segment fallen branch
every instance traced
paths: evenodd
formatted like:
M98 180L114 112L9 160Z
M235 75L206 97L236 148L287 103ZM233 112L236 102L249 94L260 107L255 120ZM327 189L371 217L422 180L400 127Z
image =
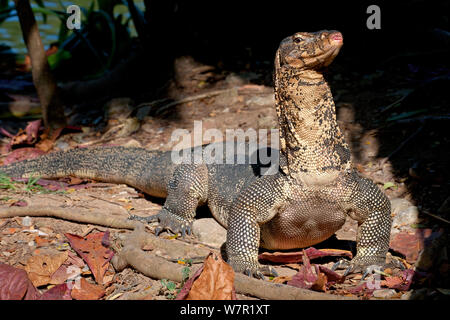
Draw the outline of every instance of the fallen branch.
M114 256L111 262L117 271L122 271L125 267L130 266L143 274L152 278L161 279L167 279L178 282L182 282L182 270L184 266L167 260L151 253L145 253L141 248L150 237L144 232L144 225L138 225L133 232L126 237L123 242L123 248L120 253ZM328 300L330 299L339 300L350 299L345 297L312 291L282 284L278 284L248 277L242 274L235 274L235 288L238 293L249 294L264 299L279 299L290 300L294 299L303 300ZM187 245L174 240L172 243L172 249L180 245L185 246ZM199 250L197 253L209 253L209 250L202 248L195 248ZM192 266L191 274L195 273L200 266Z

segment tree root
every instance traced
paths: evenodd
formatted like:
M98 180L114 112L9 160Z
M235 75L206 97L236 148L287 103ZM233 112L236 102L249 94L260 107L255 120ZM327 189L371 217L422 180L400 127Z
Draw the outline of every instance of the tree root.
M182 270L184 266L167 260L151 253L146 253L140 248L145 244L157 237L144 232L144 226L136 226L135 230L124 239L123 244L123 248L119 254L113 257L112 263L117 271L122 271L126 266L131 266L138 271L147 276L158 279L167 279L178 282L182 282ZM240 293L249 294L264 299L277 300L275 299L290 300L294 299L303 300L327 300L331 299L338 300L348 299L350 298L340 296L317 292L286 285L273 283L248 277L242 274L235 274L235 290ZM188 245L182 242L166 240L171 243L171 252L179 246L183 247ZM210 250L205 248L193 248L198 250L195 254L207 255ZM191 272L192 275L198 270L199 266L193 266Z
M59 218L75 222L93 224L114 228L127 229L134 229L137 223L136 221L129 220L122 217L115 217L111 214L105 215L104 211L96 210L81 210L77 208L45 207L47 206L29 206L25 207L12 207L0 208L0 218L9 218L18 216L51 217Z

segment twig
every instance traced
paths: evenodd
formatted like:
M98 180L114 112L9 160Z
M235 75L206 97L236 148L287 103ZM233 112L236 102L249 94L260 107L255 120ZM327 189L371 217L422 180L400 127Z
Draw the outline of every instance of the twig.
M158 108L157 113L160 113L167 109L176 105L185 103L215 96L219 95L223 93L230 92L237 89L234 87L232 88L212 91L197 95L188 97L178 100L173 101L162 106ZM137 106L136 109L142 108L145 107L153 107L169 99L165 98L148 103L144 103Z
M450 221L447 220L441 217L431 213L428 211L423 209L421 210L420 211L420 212L425 213L425 214L430 216L441 221L445 223L450 224Z
M415 122L420 121L418 122L423 122L427 120L435 120L433 121L442 120L450 120L450 115L444 115L440 116L425 116L417 118L404 119L394 120L395 122L400 123L406 123Z
M119 207L120 208L129 215L130 215L126 209L122 207L122 205L115 202L104 199L103 198L92 195L88 195L89 197L99 200L112 204Z
M383 159L381 164L383 164L390 159L398 152L411 140L416 136L423 130L424 126L425 125L422 125L412 134L405 140L393 151L385 158Z

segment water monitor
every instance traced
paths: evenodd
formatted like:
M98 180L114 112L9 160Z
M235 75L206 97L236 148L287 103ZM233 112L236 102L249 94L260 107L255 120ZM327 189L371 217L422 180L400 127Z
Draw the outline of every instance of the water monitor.
M170 152L151 151L140 148L113 147L80 149L52 153L41 157L0 167L0 171L10 176L19 177L37 175L47 178L71 175L110 182L125 183L151 195L166 198L163 209L151 219L160 221L157 233L164 229L169 229L173 232L189 233L198 205L206 204L218 222L227 228L226 250L228 262L236 271L259 277L268 270L258 263L258 250L260 246L269 249L283 249L300 248L316 244L330 237L343 225L347 214L358 221L357 253L353 260L341 263L351 271L363 270L370 265L384 265L390 237L391 223L390 201L371 180L361 177L352 165L349 148L337 123L334 103L330 88L322 73L323 68L329 65L337 55L343 43L342 33L334 31L320 31L313 33L299 32L282 40L276 53L274 78L275 94L280 134L279 162L275 174L261 175L258 166L254 164L209 164L205 162L186 164L174 164Z

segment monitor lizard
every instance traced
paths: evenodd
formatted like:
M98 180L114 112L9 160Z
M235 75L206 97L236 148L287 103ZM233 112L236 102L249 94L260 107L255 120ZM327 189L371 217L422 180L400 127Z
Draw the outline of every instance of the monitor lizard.
M323 75L323 69L333 61L343 44L343 35L336 31L321 31L313 33L299 32L281 41L275 57L274 86L280 135L279 162L275 174L262 175L255 164L236 164L198 163L176 164L172 161L171 152L152 151L141 148L109 147L82 148L51 153L32 160L27 160L0 167L0 171L12 177L28 177L34 175L50 178L72 175L102 181L127 184L137 188L150 195L167 198L160 212L144 221L158 221L157 234L166 229L175 233L190 234L197 206L206 204L217 221L227 229L226 250L227 261L235 271L261 278L267 273L273 272L272 268L261 266L258 261L258 248L283 249L300 248L316 244L332 236L344 223L347 215L358 221L357 252L352 261L342 260L336 265L347 268L346 273L368 270L369 265L384 265L389 244L391 225L390 202L381 190L370 180L359 175L352 165L350 151L336 120L335 104L328 84ZM191 150L205 149L204 145Z

